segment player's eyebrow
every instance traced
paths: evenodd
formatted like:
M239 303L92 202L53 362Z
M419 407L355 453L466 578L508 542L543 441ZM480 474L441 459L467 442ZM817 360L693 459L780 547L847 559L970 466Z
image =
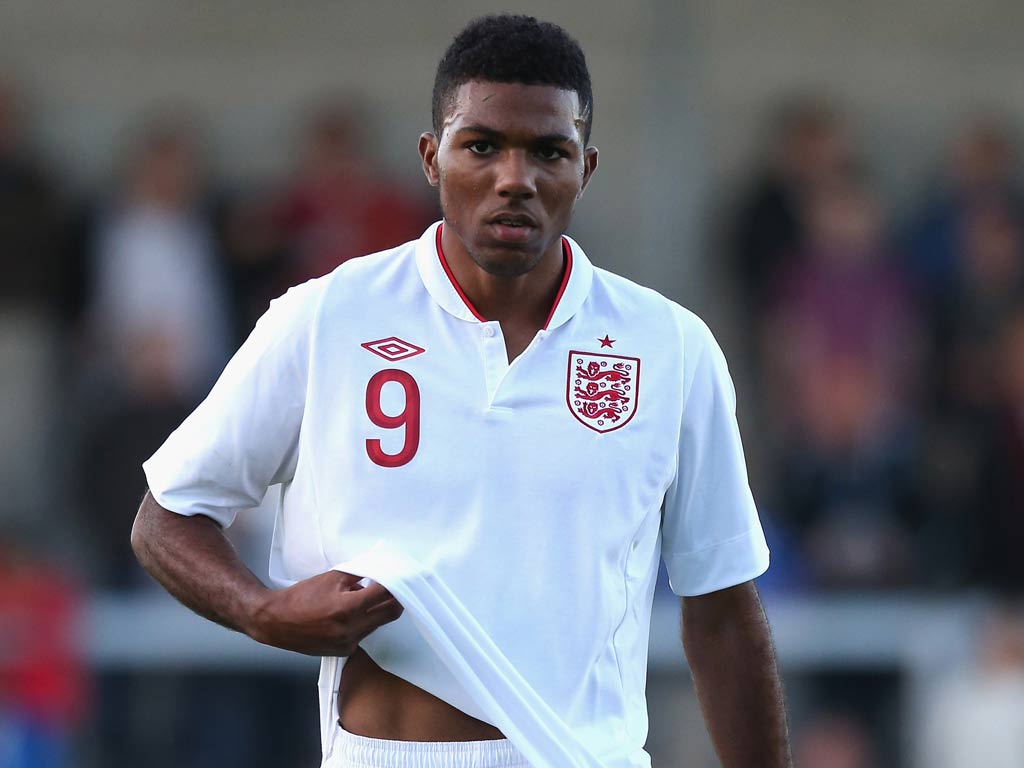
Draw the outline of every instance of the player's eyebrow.
M481 125L470 125L468 126L463 126L455 131L456 134L471 133L484 135L491 138L500 139L504 139L506 135L497 130Z
M503 141L507 139L506 134L495 129L482 125L471 125L461 127L454 132L456 135L466 133L470 133L483 136L498 141ZM575 141L574 137L559 133L552 133L539 136L532 139L530 143L537 145L545 145L561 143L571 143Z
M572 137L564 134L555 133L551 134L547 134L537 137L534 141L535 144L541 144L572 143L575 139Z

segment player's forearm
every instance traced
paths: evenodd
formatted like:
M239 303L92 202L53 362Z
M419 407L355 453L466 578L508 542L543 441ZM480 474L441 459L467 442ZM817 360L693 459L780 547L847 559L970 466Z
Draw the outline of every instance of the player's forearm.
M201 516L188 517L170 512L159 505L147 491L136 518L131 537L132 547L141 565L180 602L201 616L234 630L250 634L252 621L268 589L242 562L219 526L211 519Z
M717 753L724 768L787 768L792 765L790 754L783 693L769 627L753 582L712 594L683 600L683 642L693 675L697 695Z
M359 576L331 570L305 579L286 589L270 590L243 564L218 525L208 518L181 516L164 509L147 493L138 513L132 535L132 546L141 564L177 599L200 615L270 646L312 655L348 656L362 639L377 628L400 617L403 608L380 583L363 588Z

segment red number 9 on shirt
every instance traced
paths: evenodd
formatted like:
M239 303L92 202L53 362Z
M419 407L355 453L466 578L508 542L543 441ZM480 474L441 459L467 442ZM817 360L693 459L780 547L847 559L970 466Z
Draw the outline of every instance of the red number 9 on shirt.
M366 408L369 418L376 426L387 429L396 429L404 427L404 443L401 450L395 454L386 453L382 448L380 439L372 438L366 440L366 448L369 458L377 465L390 468L398 467L408 463L417 452L420 433L420 393L415 379L406 371L395 369L384 369L373 375L368 383L366 393ZM402 411L394 416L384 413L381 403L381 395L384 385L389 382L395 382L403 387L405 395L405 405Z

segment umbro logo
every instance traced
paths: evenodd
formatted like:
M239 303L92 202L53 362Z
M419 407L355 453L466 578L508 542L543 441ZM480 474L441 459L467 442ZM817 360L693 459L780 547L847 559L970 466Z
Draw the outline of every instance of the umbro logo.
M390 337L363 343L360 346L385 359L393 362L405 359L423 353L424 349L396 337Z

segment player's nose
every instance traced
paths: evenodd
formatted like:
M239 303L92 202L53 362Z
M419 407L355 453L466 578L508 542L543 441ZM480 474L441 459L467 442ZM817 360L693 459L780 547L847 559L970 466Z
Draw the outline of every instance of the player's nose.
M498 165L495 188L499 195L506 198L532 198L536 193L536 174L527 152L523 151L513 150L504 153Z

